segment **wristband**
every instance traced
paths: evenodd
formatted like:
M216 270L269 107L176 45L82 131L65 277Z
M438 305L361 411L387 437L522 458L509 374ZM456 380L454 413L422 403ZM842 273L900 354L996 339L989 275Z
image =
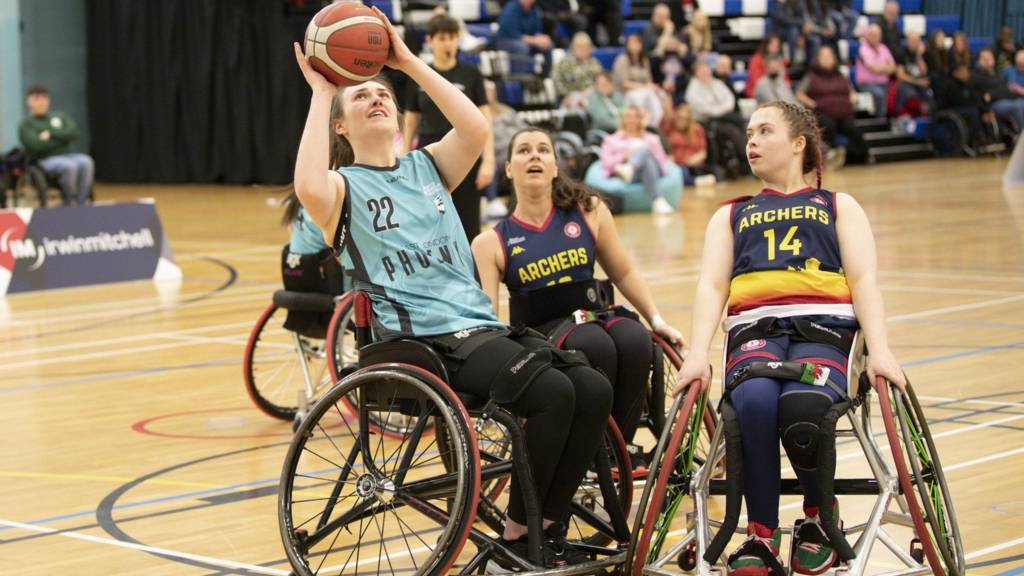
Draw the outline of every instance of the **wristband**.
M661 314L657 314L652 317L651 322L651 326L653 330L657 330L662 327L667 325L667 322L659 315Z

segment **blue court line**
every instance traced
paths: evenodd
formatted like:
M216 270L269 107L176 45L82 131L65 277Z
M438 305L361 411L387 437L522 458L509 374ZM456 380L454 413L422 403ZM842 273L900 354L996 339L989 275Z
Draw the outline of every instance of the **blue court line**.
M1016 576L1024 573L1024 564L1003 572L997 574L996 576Z
M938 320L920 319L916 320L913 319L900 321L904 323L931 324L957 326L1008 329L1019 329L1024 330L1024 324L1014 323L1007 323L961 320Z
M963 357L990 353L1003 350L1016 349L1021 349L1024 345L1024 341L1019 341L1013 343L1002 345L984 347L966 351L929 358L917 360L902 364L903 367L910 367L926 365Z

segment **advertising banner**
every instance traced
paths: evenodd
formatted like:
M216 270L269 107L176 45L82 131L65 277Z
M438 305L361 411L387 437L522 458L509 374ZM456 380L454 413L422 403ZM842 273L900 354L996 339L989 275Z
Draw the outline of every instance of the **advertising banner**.
M0 210L0 295L135 280L181 278L181 271L175 263L152 200L136 202L85 206L66 206L41 209Z

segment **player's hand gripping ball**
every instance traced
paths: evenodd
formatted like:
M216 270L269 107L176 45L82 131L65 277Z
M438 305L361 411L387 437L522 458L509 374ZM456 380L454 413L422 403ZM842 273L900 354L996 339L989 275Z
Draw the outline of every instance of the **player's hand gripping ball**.
M338 86L349 86L368 81L380 71L388 57L390 42L388 32L384 23L371 9L356 1L334 3L324 8L316 14L308 26L306 32L304 51L312 67L332 83Z

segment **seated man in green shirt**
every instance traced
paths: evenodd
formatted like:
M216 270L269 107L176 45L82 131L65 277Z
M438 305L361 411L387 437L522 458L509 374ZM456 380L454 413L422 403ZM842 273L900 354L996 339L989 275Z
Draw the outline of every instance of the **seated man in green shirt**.
M28 157L36 162L47 175L56 177L60 184L66 204L76 203L84 204L88 201L93 184L94 166L92 158L85 154L71 152L71 145L78 137L78 130L74 122L66 115L60 112L51 112L49 94L47 88L41 85L33 85L28 89L26 98L29 115L19 126L19 137Z

